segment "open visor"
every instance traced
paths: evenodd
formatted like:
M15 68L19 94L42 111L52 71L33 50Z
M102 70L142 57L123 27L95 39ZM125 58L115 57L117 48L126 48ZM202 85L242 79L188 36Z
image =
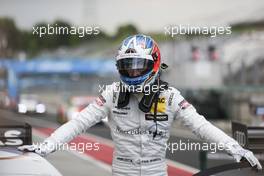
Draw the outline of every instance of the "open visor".
M153 60L146 59L142 58L125 58L117 61L117 68L122 76L124 76L132 78L142 76L144 75L153 69L154 65L154 64Z

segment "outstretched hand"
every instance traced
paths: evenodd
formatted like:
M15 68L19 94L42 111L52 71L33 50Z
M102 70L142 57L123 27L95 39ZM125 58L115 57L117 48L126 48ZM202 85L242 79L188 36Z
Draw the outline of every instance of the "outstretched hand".
M52 148L53 147L49 146L47 142L45 142L39 145L25 145L18 147L18 150L28 152L34 152L38 154L43 157L47 156L48 154L53 152L54 150L55 152L54 147Z
M228 149L227 152L233 156L236 161L236 162L240 162L243 158L244 159L249 162L252 167L257 167L257 169L261 170L262 168L262 167L259 161L258 160L251 151L243 148L240 145L236 144L227 144Z

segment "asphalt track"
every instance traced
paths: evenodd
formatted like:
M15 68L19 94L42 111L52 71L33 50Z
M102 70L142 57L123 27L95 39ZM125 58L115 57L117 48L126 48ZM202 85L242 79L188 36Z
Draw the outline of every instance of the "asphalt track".
M110 140L111 138L109 128L101 124L100 124L93 127L87 131L87 134L77 137L73 142L78 144L79 142L93 143L97 141L100 145L100 152L90 151L84 151L83 153L70 151L59 151L55 153L48 156L47 159L64 175L77 175L75 176L84 175L89 175L93 176L104 175L104 176L111 175L111 165L112 159L113 145ZM32 125L34 129L33 134L34 138L34 142L42 141L46 137L55 129L60 126L54 122L54 119L49 116L38 116L30 117L3 110L0 110L0 122L8 121L12 123L21 123L26 122ZM168 165L168 170L169 176L179 175L184 176L191 175L199 170L194 168L199 168L199 151L177 151L174 153L167 151ZM231 161L227 161L209 160L208 167L220 165ZM169 142L179 142L179 140L185 141L189 139L187 139L178 135L172 135Z

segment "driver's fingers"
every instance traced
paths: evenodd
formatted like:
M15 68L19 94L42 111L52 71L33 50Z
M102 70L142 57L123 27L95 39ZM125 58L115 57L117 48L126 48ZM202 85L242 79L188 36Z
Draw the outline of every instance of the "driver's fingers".
M250 164L253 166L254 166L258 167L256 168L260 170L262 169L262 167L259 161L255 158L252 160L254 160L254 164Z
M45 157L47 155L46 152L43 151L39 148L38 147L35 151L35 153L39 154L40 156Z
M249 152L244 155L246 156L244 156L251 165L253 168L253 166L257 166L257 169L262 169L262 167L260 163L256 157L254 156L252 152Z
M257 161L257 169L262 170L262 166L258 160Z
M35 146L33 145L25 145L18 147L18 150L25 151L34 151L35 150Z

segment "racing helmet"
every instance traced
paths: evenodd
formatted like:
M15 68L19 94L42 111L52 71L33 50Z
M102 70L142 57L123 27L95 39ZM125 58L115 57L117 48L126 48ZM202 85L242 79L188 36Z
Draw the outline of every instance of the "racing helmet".
M120 77L121 83L131 92L135 91L139 87L143 88L148 85L148 86L153 84L157 78L159 74L160 65L161 61L161 57L159 48L156 42L150 37L142 34L130 36L123 41L118 51L116 58L116 64Z

